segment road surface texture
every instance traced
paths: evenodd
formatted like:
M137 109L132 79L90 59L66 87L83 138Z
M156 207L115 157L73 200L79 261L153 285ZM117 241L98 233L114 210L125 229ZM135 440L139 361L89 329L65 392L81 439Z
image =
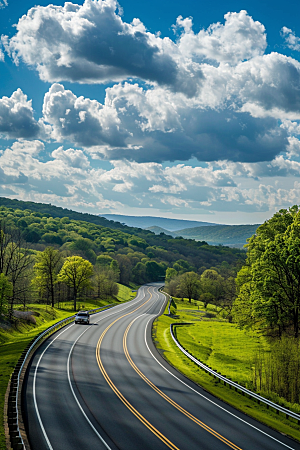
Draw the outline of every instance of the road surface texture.
M269 450L300 449L300 444L262 425L211 396L167 364L155 349L151 339L151 325L154 318L164 310L165 298L158 290L158 285L144 285L139 289L136 298L130 302L92 316L90 325L68 325L47 339L35 354L30 365L24 391L24 410L31 450L92 450L96 449L145 450L175 449L188 450L216 450L220 449Z

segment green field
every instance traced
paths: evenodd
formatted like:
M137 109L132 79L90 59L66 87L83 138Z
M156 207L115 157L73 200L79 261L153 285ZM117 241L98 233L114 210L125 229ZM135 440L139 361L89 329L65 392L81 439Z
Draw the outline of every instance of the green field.
M268 345L264 338L260 338L256 335L238 329L233 325L218 317L215 307L210 304L205 312L201 301L191 305L186 301L176 300L177 310L172 309L173 317L169 317L167 307L164 314L155 320L153 327L153 339L159 351L168 362L189 378L217 397L271 427L300 441L300 426L292 419L287 419L281 414L277 415L275 411L267 408L225 386L201 369L181 352L174 343L170 334L170 324L187 322L187 325L179 325L175 328L178 341L183 345L186 350L198 359L223 375L251 389L252 385L252 362L256 351L269 351ZM289 407L299 413L300 406L290 404L279 398L281 405Z
M0 450L6 450L3 422L4 402L5 392L12 372L23 350L34 337L52 325L61 320L74 314L73 306L73 302L62 302L59 309L44 305L31 304L27 306L26 310L35 312L31 320L18 320L14 327L7 328L4 326L0 327ZM105 300L93 301L90 299L78 302L78 306L82 309L93 309L108 304L119 302L125 302L134 298L136 294L129 288L119 284L119 292L116 298L112 298Z

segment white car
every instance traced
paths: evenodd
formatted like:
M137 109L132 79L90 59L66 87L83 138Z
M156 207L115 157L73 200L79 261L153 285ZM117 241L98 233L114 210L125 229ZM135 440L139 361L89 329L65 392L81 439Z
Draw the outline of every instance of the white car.
M75 319L75 324L79 323L88 324L90 323L90 316L88 311L80 311L76 314Z

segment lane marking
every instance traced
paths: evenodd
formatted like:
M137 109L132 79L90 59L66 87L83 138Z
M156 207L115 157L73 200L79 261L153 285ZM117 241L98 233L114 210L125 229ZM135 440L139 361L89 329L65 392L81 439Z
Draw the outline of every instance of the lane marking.
M74 322L68 326L62 331L49 343L40 356L35 369L33 383L33 393L34 405L40 426L41 429L49 449L50 450L54 450L51 444L45 429L40 415L39 410L37 403L36 392L36 381L38 368L40 364L41 360L45 353L55 340L73 326L74 326ZM122 308L118 308L118 311L111 312L104 317L102 317L94 323L98 323L103 320L109 317L127 309L132 306L136 305L140 301L139 296L140 292L139 290L137 297L135 298L133 303L130 302ZM102 311L99 312L94 315L104 312ZM86 331L91 328L88 328ZM144 291L144 287L142 290Z
M153 354L151 350L148 345L147 340L146 334L149 323L154 317L150 317L146 324L144 336L144 340L147 348L149 352L155 361L167 372L181 383L201 397L225 412L252 428L264 435L280 444L285 447L291 450L296 450L279 440L265 432L229 411L216 403L190 386L175 375L162 364Z
M37 371L41 360L43 356L46 351L55 340L68 329L75 324L71 324L73 325L69 326L55 337L48 345L41 354L36 366L34 374L33 385L33 392L34 404L38 419L41 428L45 439L47 444L49 448L49 450L53 450L53 448L46 432L42 421L40 415L37 403L36 396L36 381Z
M131 404L121 393L113 383L106 372L101 359L100 352L102 342L108 330L117 322L124 317L131 314L139 309L151 300L152 296L148 288L148 293L150 294L150 298L145 302L133 311L129 313L125 314L114 321L105 329L100 338L97 344L96 351L96 358L101 372L110 387L113 391L127 408L133 414L157 437L167 446L173 450L180 450L158 430L141 414L134 408Z
M73 389L73 388L70 377L70 358L73 350L77 342L82 336L90 328L88 328L82 332L74 342L68 356L67 365L67 372L69 384L72 393L80 410L90 426L101 441L108 450L112 450L91 422L84 411ZM98 321L103 320L102 318Z
M142 314L134 319L127 327L123 336L123 349L126 357L129 363L138 375L156 392L170 404L187 417L208 432L221 441L226 444L230 447L235 450L240 450L242 449L230 441L201 421L194 416L174 401L163 392L146 377L138 368L133 361L129 353L127 345L127 339L128 333L133 323L139 318L144 314Z

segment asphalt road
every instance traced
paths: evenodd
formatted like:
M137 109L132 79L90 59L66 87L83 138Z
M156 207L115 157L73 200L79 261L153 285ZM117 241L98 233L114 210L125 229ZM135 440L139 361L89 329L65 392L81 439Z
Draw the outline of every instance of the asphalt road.
M32 450L92 450L96 449L127 450L158 450L167 448L186 450L215 450L219 449L268 450L300 449L300 444L262 425L211 396L168 365L154 348L151 337L151 322L163 310L165 298L159 291L156 284L140 287L136 299L130 302L92 316L90 325L69 325L52 336L38 349L30 365L24 391L24 409L28 434Z

